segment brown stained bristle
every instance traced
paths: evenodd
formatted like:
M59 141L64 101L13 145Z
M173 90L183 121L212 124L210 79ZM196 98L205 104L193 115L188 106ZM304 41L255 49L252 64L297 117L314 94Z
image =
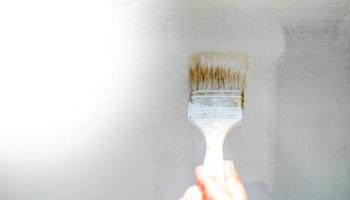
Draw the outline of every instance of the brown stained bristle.
M246 76L249 64L247 56L241 53L222 54L220 53L199 53L192 56L189 69L189 73L190 85L191 91L202 90L243 90L246 85Z

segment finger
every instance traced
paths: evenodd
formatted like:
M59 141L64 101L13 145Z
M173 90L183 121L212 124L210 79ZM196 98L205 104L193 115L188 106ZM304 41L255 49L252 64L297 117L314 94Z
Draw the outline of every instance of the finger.
M224 168L225 180L227 188L233 199L238 200L247 200L247 195L243 185L240 180L240 178L238 174L232 161L225 161L224 164Z
M186 200L186 198L196 200L201 200L202 198L202 194L199 188L197 187L199 186L192 186L188 188L185 193L183 197L181 198L185 198Z
M197 181L199 185L202 189L203 196L207 199L211 199L230 200L231 198L229 192L221 185L219 183L215 178L211 177L205 169L204 167L200 166L196 168L195 172L195 176Z

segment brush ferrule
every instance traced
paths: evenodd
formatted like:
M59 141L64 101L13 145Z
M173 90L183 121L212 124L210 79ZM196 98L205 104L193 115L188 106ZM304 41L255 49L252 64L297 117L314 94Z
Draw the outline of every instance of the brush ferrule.
M240 90L201 90L197 91L193 91L190 96L189 108L188 113L188 118L191 119L201 118L212 119L231 118L238 119L242 119L242 110L241 106L242 98Z

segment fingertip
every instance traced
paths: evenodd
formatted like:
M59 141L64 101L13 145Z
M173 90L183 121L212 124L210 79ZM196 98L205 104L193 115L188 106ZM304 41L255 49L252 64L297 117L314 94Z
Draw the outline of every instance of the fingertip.
M194 173L197 180L199 179L201 180L206 177L206 171L204 167L202 166L197 166L195 169Z
M196 167L194 173L195 171L195 174L201 173L204 169L205 168L201 165L200 165Z

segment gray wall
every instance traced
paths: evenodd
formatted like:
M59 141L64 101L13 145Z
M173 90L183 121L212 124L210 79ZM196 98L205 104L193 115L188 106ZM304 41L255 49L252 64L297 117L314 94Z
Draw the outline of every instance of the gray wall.
M177 199L189 185L194 184L193 169L202 162L204 151L204 141L199 131L186 120L188 94L187 67L188 58L193 52L209 50L220 51L243 51L249 55L252 63L247 92L246 123L233 134L228 137L225 146L225 158L235 161L251 199L308 199L350 199L350 128L348 123L350 116L350 2L346 0L328 1L252 1L198 1L88 1L71 0L57 2L31 1L0 2L0 200L27 200L48 199L52 200L125 199Z

